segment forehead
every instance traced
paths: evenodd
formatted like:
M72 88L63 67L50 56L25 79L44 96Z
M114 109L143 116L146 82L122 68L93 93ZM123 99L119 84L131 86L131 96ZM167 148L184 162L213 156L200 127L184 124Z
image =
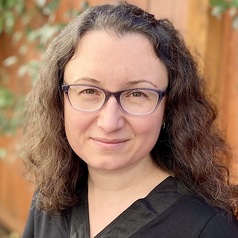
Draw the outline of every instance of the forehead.
M151 78L153 80L164 80L166 85L167 79L167 72L166 68L156 55L151 42L146 37L141 34L135 33L130 33L122 35L116 35L115 33L103 31L92 31L87 33L80 39L74 55L65 67L65 78L76 79L80 77L88 77L95 78L100 81L105 81L110 80L111 82L115 82L129 80L147 79Z
M85 49L90 47L94 49L97 49L97 53L99 53L100 47L103 51L104 50L104 46L106 46L108 50L114 50L119 47L124 48L127 44L127 46L130 45L131 49L128 53L132 53L132 51L136 48L137 52L139 47L141 50L145 49L149 50L150 54L155 56L156 57L157 57L152 44L149 39L144 35L139 33L133 32L123 33L117 33L113 31L99 30L93 30L85 33L80 39L76 48L76 54L83 50L85 47Z

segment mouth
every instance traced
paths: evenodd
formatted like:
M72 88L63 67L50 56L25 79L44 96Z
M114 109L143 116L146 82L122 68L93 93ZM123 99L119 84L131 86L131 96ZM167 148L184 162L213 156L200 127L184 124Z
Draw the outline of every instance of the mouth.
M114 139L98 138L92 138L92 139L95 143L97 145L103 148L108 149L116 149L121 147L125 145L129 140L127 139Z

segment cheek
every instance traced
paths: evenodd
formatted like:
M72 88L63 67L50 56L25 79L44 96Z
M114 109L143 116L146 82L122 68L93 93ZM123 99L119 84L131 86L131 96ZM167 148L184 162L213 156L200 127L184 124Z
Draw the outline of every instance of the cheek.
M90 119L89 117L85 117L81 112L76 110L65 100L64 107L64 111L65 129L66 135L69 142L76 139L75 137L78 135L80 135L85 131L86 131L90 123Z
M141 124L141 132L145 135L146 139L145 143L149 143L153 148L158 139L161 129L163 121L164 115L164 107L165 107L164 103L161 103L159 106L158 110L157 110L153 113L150 115L147 116L149 117L145 121L143 127Z
M139 118L138 123L136 123L136 129L134 126L134 131L137 131L137 136L142 139L140 140L146 145L153 147L155 143L156 143L159 136L162 124L163 118L163 113L155 113L157 114L152 114L150 115L146 118Z
M71 106L66 98L64 100L64 113L65 129L67 137L68 135L72 129L70 128L74 128L76 125L77 117L77 113L73 111L75 111Z
M65 128L66 134L71 133L76 134L82 133L82 132L87 130L90 125L91 125L92 121L89 116L82 115L80 112L76 111L75 110L71 112L72 111L66 111L65 109Z

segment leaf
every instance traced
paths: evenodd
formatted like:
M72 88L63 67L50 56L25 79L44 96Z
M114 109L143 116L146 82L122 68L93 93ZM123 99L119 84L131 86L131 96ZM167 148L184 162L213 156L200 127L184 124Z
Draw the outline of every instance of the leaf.
M0 108L10 108L12 107L14 103L14 98L15 100L14 96L10 90L4 87L1 87L0 90Z
M46 0L35 0L36 5L41 8L45 6L46 2Z
M18 59L16 56L11 56L7 58L3 61L3 65L6 67L9 67L17 63Z
M47 23L40 28L36 30L30 31L28 35L28 40L32 42L38 40L39 46L42 47L42 46L46 47L48 44L53 38L61 29L62 28L60 24L55 24L55 25Z
M44 9L42 9L44 14L48 16L52 14L57 9L59 5L59 0L54 0L50 1L47 5L42 8Z
M221 7L217 6L215 7L213 7L211 13L212 15L217 17L220 16L221 16L221 15L224 11Z
M238 14L237 16L233 18L232 25L232 26L234 29L238 29Z
M15 17L13 13L14 12L8 11L6 11L4 15L5 19L5 26L6 30L5 28L6 32L10 33L11 32L12 32L15 22Z
M238 0L232 0L230 3L230 5L234 7L238 7Z
M19 77L23 78L25 75L29 75L33 82L35 81L38 75L39 67L41 63L39 63L41 62L36 60L32 60L30 61L26 64L22 65L18 70L17 73L18 77Z
M13 33L13 43L17 43L18 41L22 39L23 35L23 32L21 31L17 31Z
M0 17L0 34L3 32L4 28L4 22L2 17Z
M210 4L212 7L216 7L227 8L228 6L228 2L224 0L210 0Z
M237 9L235 7L231 7L229 10L229 15L232 16L232 17L236 15Z
M6 153L6 149L2 148L0 148L0 159L4 159L2 158L6 157L7 151Z
M60 2L59 0L52 0L52 2L51 0L47 6L47 9L48 7L51 13L55 11L58 7Z

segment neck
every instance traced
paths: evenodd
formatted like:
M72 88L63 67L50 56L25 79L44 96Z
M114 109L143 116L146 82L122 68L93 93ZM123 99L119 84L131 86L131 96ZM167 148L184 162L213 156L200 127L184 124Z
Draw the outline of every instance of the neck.
M110 171L100 170L88 167L89 172L88 187L90 192L96 192L97 194L110 195L111 193L112 197L116 192L117 196L121 193L123 197L126 193L133 193L135 194L139 192L139 196L143 197L147 195L150 191L167 177L171 174L164 171L153 162L151 158L150 160L140 161L136 166L134 165L129 168L124 169L115 171L116 170Z

